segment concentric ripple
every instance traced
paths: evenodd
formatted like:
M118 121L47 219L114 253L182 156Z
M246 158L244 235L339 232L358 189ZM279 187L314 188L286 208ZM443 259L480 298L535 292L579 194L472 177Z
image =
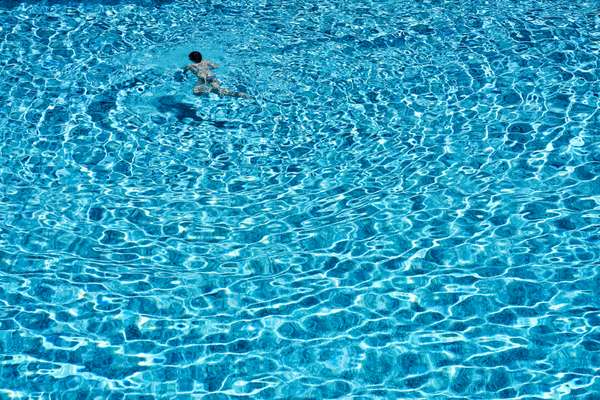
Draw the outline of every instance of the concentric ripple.
M2 0L0 8L0 397L48 399L373 399L492 399L598 399L600 386L600 14L597 1L507 1L305 0L282 2L243 0L29 1ZM254 94L255 100L192 96L193 79L180 80L177 71L193 48L222 65L216 72L224 86Z

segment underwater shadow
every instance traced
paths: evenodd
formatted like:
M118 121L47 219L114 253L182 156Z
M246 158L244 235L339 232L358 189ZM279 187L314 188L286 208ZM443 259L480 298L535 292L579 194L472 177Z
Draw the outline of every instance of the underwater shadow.
M158 97L155 105L158 112L165 114L173 114L177 120L182 123L200 122L207 123L217 128L236 128L240 125L229 121L205 119L197 114L197 107L189 103L183 102L177 96L169 95Z
M204 121L204 119L197 114L197 108L190 104L181 101L175 96L159 96L156 103L156 108L159 112L164 113L169 113L173 114L178 121L182 121L189 119L198 122Z

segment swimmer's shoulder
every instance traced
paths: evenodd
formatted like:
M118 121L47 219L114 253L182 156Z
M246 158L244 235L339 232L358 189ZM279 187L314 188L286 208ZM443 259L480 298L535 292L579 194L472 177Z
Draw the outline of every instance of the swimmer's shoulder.
M217 64L209 60L204 60L200 63L204 66L211 69L217 68L218 66Z

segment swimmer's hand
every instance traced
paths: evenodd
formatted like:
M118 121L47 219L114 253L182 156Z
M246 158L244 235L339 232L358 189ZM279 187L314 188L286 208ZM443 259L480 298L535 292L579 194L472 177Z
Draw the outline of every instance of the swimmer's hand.
M183 70L177 70L174 75L174 80L178 82L183 82L185 79L185 71Z

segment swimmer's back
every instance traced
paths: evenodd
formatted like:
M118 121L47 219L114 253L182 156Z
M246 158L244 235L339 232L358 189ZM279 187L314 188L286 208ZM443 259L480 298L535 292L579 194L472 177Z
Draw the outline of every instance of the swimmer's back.
M217 65L209 61L204 60L198 63L190 64L185 69L193 73L197 78L203 79L210 78L214 76L212 70L217 67Z

